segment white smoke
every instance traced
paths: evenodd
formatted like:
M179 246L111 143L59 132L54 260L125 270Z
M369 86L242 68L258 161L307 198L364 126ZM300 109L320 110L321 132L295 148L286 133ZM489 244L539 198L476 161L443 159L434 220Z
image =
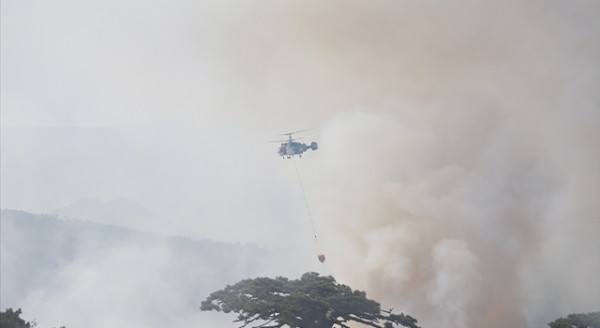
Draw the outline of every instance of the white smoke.
M472 326L468 321L470 311L478 310L477 305L483 290L483 278L478 271L478 257L469 250L465 241L445 239L435 245L432 254L435 276L434 281L431 285L428 299L431 305L437 309L437 313L442 315L441 321L446 323L445 327L467 327Z

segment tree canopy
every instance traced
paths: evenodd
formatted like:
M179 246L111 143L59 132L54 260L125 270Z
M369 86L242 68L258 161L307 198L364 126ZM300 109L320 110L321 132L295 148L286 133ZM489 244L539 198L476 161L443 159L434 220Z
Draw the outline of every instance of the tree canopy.
M34 321L29 322L21 318L22 311L19 307L16 311L11 308L7 308L6 310L0 312L0 328L32 328L37 327L37 323ZM59 328L67 328L62 326Z
M548 324L552 328L600 328L600 312L594 312L590 313L570 314L565 318L560 318Z
M299 280L290 280L283 277L246 279L211 294L207 299L203 301L200 308L204 311L222 311L226 313L234 312L238 314L236 322L242 323L241 327L278 328L282 327L301 328L315 328L350 327L346 324L352 321L378 328L392 328L399 325L411 328L418 328L416 319L404 314L394 314L390 311L381 310L380 304L367 298L364 291L354 291L348 286L337 283L332 276L321 276L316 273L305 273Z
M9 308L4 311L0 311L0 328L31 328L36 326L36 324L28 322L21 318L22 310L18 308L15 312L12 308Z

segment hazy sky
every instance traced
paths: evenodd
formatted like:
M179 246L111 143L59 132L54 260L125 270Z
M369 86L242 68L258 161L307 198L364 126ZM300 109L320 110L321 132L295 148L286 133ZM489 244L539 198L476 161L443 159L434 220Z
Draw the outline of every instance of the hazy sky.
M387 305L414 315L427 327L539 327L564 314L600 310L600 147L600 3L596 1L362 1L2 1L1 93L2 155L2 207L48 212L87 196L107 200L118 195L132 199L159 213L186 235L267 245L314 248L293 165L276 157L276 144L263 143L286 131L314 128L321 148L297 161L328 260L322 269Z

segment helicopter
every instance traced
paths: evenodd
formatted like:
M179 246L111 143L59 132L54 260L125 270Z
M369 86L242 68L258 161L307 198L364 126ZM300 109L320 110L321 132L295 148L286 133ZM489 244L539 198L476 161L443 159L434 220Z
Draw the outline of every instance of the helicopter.
M284 159L286 158L289 159L296 155L302 158L302 154L309 149L316 151L318 148L318 143L313 141L309 144L298 142L295 141L303 138L292 138L292 135L303 132L311 130L309 129L306 130L302 130L281 134L281 136L288 136L288 140L270 141L273 142L282 142L278 150L278 154Z

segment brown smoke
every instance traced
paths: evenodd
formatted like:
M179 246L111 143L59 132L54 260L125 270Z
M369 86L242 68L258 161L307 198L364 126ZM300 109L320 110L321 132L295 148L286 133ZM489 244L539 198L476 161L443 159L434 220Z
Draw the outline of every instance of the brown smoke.
M323 79L334 76L343 89L351 90L344 99L350 103L323 126L320 169L313 183L318 186L317 211L327 231L322 233L335 272L385 304L415 315L427 326L462 327L539 327L566 313L598 310L600 265L598 246L600 183L599 133L598 4L580 1L567 6L558 2L494 4L491 8L473 1L456 7L412 4L404 8L388 8L386 13L368 11L378 23L361 21L353 38L317 37L316 45L340 57ZM335 33L347 27L342 18L327 32Z

